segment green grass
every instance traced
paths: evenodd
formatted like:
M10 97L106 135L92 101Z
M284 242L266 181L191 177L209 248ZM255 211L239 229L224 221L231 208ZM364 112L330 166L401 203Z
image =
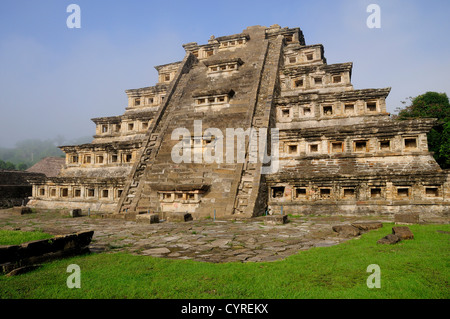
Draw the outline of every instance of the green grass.
M52 235L39 231L31 231L33 232L22 231L0 230L0 245L17 245L25 242L43 239L47 239L53 237Z
M315 248L300 252L281 261L257 263L231 263L215 264L185 260L173 260L143 256L137 256L124 253L106 253L86 255L52 262L35 271L15 277L0 276L0 298L140 298L230 298L234 299L259 298L293 299L306 298L433 298L450 298L449 283L450 274L449 261L450 235L436 230L450 231L450 225L415 225L409 226L415 236L415 240L403 241L395 245L377 245L376 241L391 232L393 224L385 224L383 228L364 234L361 239L353 239L335 246ZM81 289L69 289L66 285L67 278L70 274L65 271L70 264L78 264L81 269ZM369 264L378 264L381 269L381 288L368 289L366 282L369 275L366 271Z

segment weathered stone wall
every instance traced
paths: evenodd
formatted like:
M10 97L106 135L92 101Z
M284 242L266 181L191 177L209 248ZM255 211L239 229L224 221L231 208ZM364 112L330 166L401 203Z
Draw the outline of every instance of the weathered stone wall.
M102 177L96 178L87 178L89 177L75 178L61 177L33 180L33 194L28 205L29 207L47 209L74 209L76 208L86 210L90 208L92 211L113 212L121 196L124 186L124 179L111 177L107 178L104 171Z
M28 197L31 196L31 185L27 186L11 186L5 185L7 186L0 186L0 208L6 208L20 205L28 203Z
M289 44L284 49L284 64L279 72L281 91L276 100L276 127L280 129L280 168L277 173L267 176L269 210L276 214L282 212L296 214L389 214L401 212L420 212L424 215L448 215L450 200L448 189L448 172L442 171L428 150L427 133L435 123L433 119L419 119L408 121L393 121L386 111L385 100L391 88L354 90L351 84L352 63L327 64L321 45L305 46Z
M87 231L73 234L56 236L50 239L38 240L24 243L20 245L16 245L0 246L0 272L9 272L13 269L47 261L57 258L69 256L87 251L87 248L91 241L94 231Z
M38 176L44 176L44 174L24 172L20 171L12 171L0 170L0 208L6 208L14 206L19 206L28 202L28 197L32 195L32 187L27 179L32 178Z

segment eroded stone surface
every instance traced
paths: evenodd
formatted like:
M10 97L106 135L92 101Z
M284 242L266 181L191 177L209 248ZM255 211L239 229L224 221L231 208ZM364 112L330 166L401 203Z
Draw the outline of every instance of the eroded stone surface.
M384 237L377 241L378 244L394 244L400 241L401 239L397 236L394 234L388 234L388 235Z
M392 230L393 234L397 236L402 240L409 239L414 239L414 236L409 227L404 226L402 227L393 227Z
M354 237L359 235L360 234L360 230L357 228L351 225L337 225L332 227L333 231L337 232L340 236L347 237Z
M383 226L381 222L375 221L366 221L364 222L355 222L351 224L353 226L361 230L362 231L366 231L380 228Z
M419 213L405 213L403 214L395 214L394 219L396 224L418 224L419 222Z

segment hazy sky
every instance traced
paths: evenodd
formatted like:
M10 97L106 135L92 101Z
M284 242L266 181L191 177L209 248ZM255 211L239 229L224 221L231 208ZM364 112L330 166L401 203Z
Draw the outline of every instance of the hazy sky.
M94 135L95 127L90 118L123 114L127 103L125 89L153 86L157 81L157 73L153 66L182 60L185 54L182 44L190 42L205 44L211 35L223 36L242 32L247 26L256 25L268 26L278 24L283 27L301 27L307 44L324 44L327 63L353 62L352 82L355 89L393 87L387 101L388 112L393 112L406 97L419 95L428 91L446 92L450 97L450 1L377 0L295 1L236 0L218 1L156 1L48 0L42 1L0 0L0 146L11 147L19 140L34 138L46 139L61 135L68 139ZM67 6L73 2L81 7L81 29L69 29L66 24ZM373 2L381 7L381 29L367 28L367 6Z

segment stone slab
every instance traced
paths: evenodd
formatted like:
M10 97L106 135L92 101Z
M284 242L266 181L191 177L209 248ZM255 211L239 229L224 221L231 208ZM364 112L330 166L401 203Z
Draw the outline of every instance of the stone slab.
M232 240L226 239L217 239L209 244L213 247L220 247L224 248L228 247L228 243Z
M357 228L351 225L336 225L332 227L333 231L338 233L340 236L347 237L354 237L360 235L360 230Z
M22 215L29 214L33 213L32 209L30 207L22 206L15 206L17 207L13 207L13 213L17 215Z
M269 216L264 216L264 224L267 225L279 225L286 224L288 221L288 216L286 215L267 215Z
M87 231L65 235L58 235L52 238L27 242L19 245L0 246L0 262L2 271L6 270L10 271L16 268L27 266L32 264L39 263L54 259L85 252L93 237L94 231Z
M142 251L142 254L145 255L160 255L169 254L171 252L168 248L162 247L158 248L155 248L149 249Z
M123 218L126 220L132 221L135 220L137 214L132 212L127 213L129 212L123 214L124 216Z
M69 211L69 216L73 218L77 217L81 217L82 215L82 210L80 209L73 209Z
M378 244L394 244L400 241L400 238L397 236L393 234L388 234L388 235L384 237L377 241Z
M393 234L397 236L402 240L409 239L414 239L414 236L409 227L404 226L402 227L393 227L392 230Z
M157 214L138 214L135 219L137 223L141 223L150 224L159 223L159 215Z
M169 222L185 222L193 220L192 216L190 213L180 212L169 212L167 213L166 214L166 220Z
M17 268L16 268L6 274L5 276L8 277L14 276L26 273L32 271L41 267L41 265L27 265L29 266L25 266Z
M419 213L405 213L401 214L395 214L394 216L394 220L395 224L418 224L419 222Z
M353 226L361 230L362 231L367 231L375 229L382 228L383 224L381 222L375 221L371 221L367 222L355 222L351 224Z

